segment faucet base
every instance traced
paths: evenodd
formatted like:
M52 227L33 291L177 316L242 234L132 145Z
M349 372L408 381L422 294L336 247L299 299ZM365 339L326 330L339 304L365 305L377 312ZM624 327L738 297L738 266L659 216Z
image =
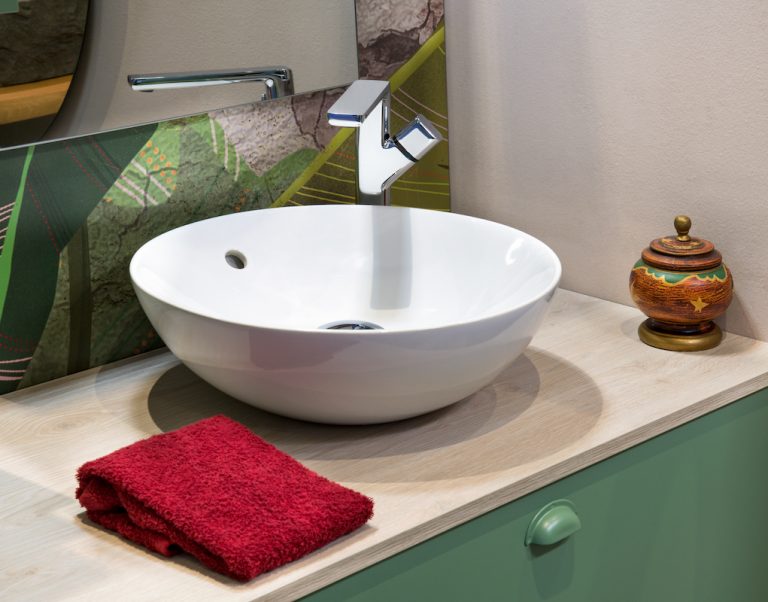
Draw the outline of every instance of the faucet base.
M363 192L358 189L357 196L357 205L391 205L390 192L388 188L379 194L368 194Z

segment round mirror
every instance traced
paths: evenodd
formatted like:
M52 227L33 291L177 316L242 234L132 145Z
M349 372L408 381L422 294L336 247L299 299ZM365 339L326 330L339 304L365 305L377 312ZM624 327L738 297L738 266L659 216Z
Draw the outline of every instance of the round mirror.
M39 140L49 127L59 111L67 92L79 58L85 31L89 0L0 0L0 147L14 146Z

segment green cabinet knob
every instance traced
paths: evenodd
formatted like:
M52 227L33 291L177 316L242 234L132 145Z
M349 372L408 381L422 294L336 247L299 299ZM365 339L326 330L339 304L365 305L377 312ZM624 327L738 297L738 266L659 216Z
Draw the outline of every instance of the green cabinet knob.
M576 532L581 528L581 522L575 511L574 505L570 501L562 499L551 502L539 510L530 523L525 536L525 546L533 544L547 546L560 542Z

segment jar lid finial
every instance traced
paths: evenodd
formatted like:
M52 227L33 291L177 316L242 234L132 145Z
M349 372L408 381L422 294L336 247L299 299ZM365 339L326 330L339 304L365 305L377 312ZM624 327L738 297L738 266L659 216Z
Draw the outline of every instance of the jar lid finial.
M688 234L690 230L692 224L691 220L688 216L684 215L679 215L675 217L674 226L677 232L676 240L683 242L688 242L692 239Z

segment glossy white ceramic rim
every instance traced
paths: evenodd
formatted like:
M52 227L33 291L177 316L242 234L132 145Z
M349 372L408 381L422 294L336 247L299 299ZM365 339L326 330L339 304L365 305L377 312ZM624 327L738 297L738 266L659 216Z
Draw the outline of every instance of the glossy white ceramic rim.
M540 300L551 296L559 283L562 273L562 267L559 258L549 246L533 236L515 228L489 220L455 213L424 209L388 206L384 207L349 205L342 208L346 211L401 211L441 215L448 219L454 218L482 222L498 229L506 229L542 250L552 261L552 277L545 287L532 293L524 299L501 310L487 314L482 314L473 320L447 322L422 328L387 328L367 330L333 330L318 328L288 328L272 325L229 320L199 311L175 300L168 299L149 290L138 281L136 267L155 242L183 228L189 228L201 223L220 219L231 215L213 217L179 227L164 233L147 242L138 249L132 258L129 268L131 279L134 287L153 299L191 314L219 323L266 331L304 333L320 336L348 336L385 337L413 333L424 333L479 324L496 319L528 307ZM255 210L251 213L263 213L280 210L303 211L323 211L330 207L339 210L337 205L315 205L311 206L271 208Z

